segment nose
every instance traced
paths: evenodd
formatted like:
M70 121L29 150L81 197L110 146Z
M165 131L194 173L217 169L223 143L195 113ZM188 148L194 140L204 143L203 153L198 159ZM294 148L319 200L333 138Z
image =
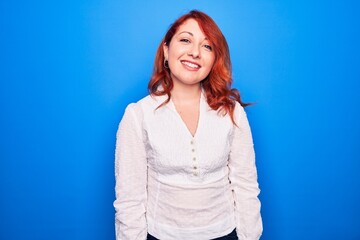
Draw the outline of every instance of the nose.
M188 53L188 55L193 57L194 58L200 58L200 51L199 46L195 45L193 45L190 49Z

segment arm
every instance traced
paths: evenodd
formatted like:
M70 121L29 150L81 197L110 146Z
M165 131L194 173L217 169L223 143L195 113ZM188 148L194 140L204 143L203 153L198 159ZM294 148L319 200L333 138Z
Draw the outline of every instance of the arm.
M252 137L250 128L245 111L238 102L234 112L234 115L237 126L234 126L234 132L229 160L229 177L232 187L235 203L236 227L238 238L242 240L255 240L259 239L262 233L262 221L260 213L260 203L258 196L260 192L257 180L257 172L255 162L255 156Z
M142 116L140 107L134 104L130 104L126 109L118 129L117 136L115 156L115 169L116 187L115 185L116 199L114 205L116 212L115 216L116 240L141 239L146 239L147 233L147 227L145 215L146 211L147 187L147 162L145 149L142 137L142 129L141 124L142 120Z

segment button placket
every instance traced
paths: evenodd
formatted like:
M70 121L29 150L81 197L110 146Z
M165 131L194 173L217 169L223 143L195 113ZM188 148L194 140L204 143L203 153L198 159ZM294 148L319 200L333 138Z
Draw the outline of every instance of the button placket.
M192 175L196 177L197 176L199 175L198 168L197 154L195 145L195 141L193 138L190 142L192 157Z

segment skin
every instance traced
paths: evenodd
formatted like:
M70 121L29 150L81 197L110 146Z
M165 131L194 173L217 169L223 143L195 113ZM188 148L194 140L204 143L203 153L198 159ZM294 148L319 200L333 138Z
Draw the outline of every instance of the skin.
M202 31L196 20L192 19L189 19L180 26L168 45L164 44L163 48L165 57L168 61L171 76L174 86L171 93L173 102L178 112L192 136L195 136L197 128L199 116L199 101L201 93L201 89L200 82L206 78L210 72L213 66L215 58L211 45Z
M172 79L174 84L174 88L181 85L186 85L181 87L199 87L200 82L207 77L213 66L215 57L210 43L202 31L196 20L192 19L189 19L180 26L167 47L164 43L164 56L168 61Z

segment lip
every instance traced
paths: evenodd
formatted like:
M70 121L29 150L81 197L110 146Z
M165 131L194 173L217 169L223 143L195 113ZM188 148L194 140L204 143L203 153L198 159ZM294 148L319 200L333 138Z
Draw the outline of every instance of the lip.
M200 69L201 67L201 65L199 63L187 60L180 60L181 64L187 69L192 71L196 71ZM197 66L198 67L193 67L186 64L187 63L192 64Z

